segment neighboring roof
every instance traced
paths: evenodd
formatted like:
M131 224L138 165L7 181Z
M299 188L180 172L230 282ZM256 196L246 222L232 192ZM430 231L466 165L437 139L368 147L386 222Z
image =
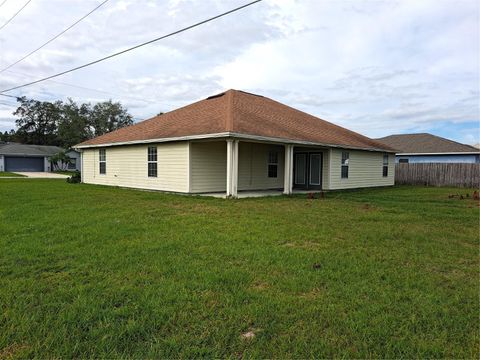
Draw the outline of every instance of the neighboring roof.
M9 143L0 143L0 155L9 155L32 156L50 156L64 150L61 148L56 146L34 145L21 144L17 143L7 142Z
M265 97L236 90L229 90L222 93L130 126L106 134L79 144L74 147L109 145L120 143L131 143L157 139L163 139L212 134L219 134L248 135L295 141L300 141L326 145L373 150L392 151L391 148L362 135L328 122Z
M422 154L449 153L479 153L480 150L472 146L460 143L444 138L427 133L419 133L417 134L408 134L392 135L377 139L376 140L395 149L400 153L411 154L417 153Z

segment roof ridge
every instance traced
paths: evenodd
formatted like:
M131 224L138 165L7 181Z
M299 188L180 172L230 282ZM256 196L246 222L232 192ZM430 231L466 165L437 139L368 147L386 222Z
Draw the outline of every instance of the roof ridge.
M133 143L150 139L157 139L180 138L186 136L235 133L303 141L309 141L313 143L332 144L349 147L389 151L390 147L364 135L313 115L268 97L233 89L229 89L223 92L152 118L118 130L100 136L77 145L82 147L87 145L98 146L104 144L127 143Z
M405 137L422 135L425 136L429 136L437 139L441 141L445 141L454 144L458 145L465 146L475 149L472 145L467 144L463 143L447 138L430 133L426 132L422 132L424 133L414 133L398 134L394 134L390 135L380 138L377 139L379 140L394 137Z

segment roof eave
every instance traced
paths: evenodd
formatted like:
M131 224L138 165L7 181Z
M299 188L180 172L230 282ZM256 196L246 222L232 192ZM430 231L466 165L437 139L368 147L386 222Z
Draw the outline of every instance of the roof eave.
M480 155L480 149L479 151L463 152L440 152L420 153L411 153L413 152L405 153L398 153L395 155L400 156L414 156L433 155Z
M313 146L322 146L326 147L347 149L379 152L396 153L392 150L383 148L378 148L370 147L372 148L359 147L342 144L333 144L282 138L262 136L231 132L222 132L220 133L204 134L174 137L127 141L123 142L106 143L100 144L90 144L82 145L80 144L73 146L73 149L78 150L93 148L99 148L117 146L133 145L155 143L169 142L182 141L197 140L234 137L232 138L269 142L287 144L293 144Z

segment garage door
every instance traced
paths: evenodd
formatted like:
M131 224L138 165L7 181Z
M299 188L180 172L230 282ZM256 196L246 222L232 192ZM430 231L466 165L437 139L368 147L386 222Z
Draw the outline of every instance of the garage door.
M5 170L13 172L17 171L36 172L44 172L44 157L5 157Z

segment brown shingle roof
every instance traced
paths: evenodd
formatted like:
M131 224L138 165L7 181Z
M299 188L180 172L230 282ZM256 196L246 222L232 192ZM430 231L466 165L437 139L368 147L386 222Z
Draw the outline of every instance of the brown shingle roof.
M460 143L444 138L427 133L421 133L417 134L408 134L392 135L377 139L376 140L397 150L401 153L445 153L468 152L479 152L479 149L477 149L472 146Z
M392 149L385 145L362 135L318 118L265 97L235 90L229 90L224 93L219 94L178 109L128 127L117 130L79 144L77 146L110 144L187 136L221 133L232 133L310 142L315 143L366 149L391 151Z

